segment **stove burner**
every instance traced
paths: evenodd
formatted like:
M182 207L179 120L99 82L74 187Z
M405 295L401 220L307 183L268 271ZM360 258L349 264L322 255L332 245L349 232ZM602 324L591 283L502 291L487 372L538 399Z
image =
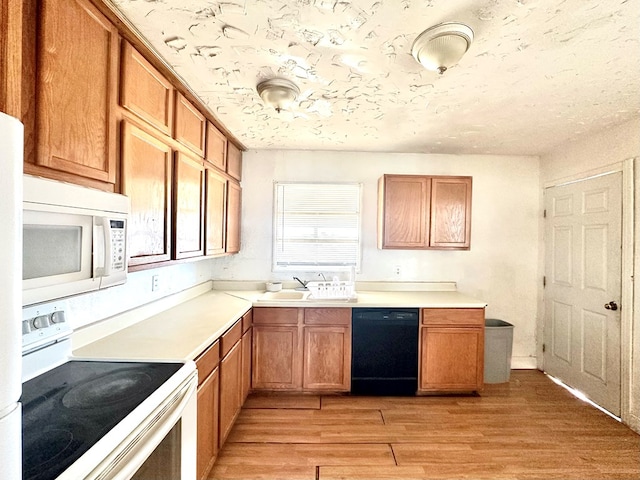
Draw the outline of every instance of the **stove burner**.
M72 409L91 409L114 405L127 402L141 391L145 390L152 381L151 377L147 374L143 372L131 370L122 370L117 372L111 373L86 382L73 388L66 393L62 399L62 404L66 407Z
M30 462L26 466L23 476L23 480L37 478L47 471L56 466L60 461L65 459L70 455L82 444L82 440L76 438L69 428L48 428L46 427L42 430L41 435L29 442L25 442L23 447L25 455L28 455Z
M23 384L22 405L23 449L23 480L54 480L85 454L94 444L104 437L183 366L178 363L116 362L82 361L71 360Z

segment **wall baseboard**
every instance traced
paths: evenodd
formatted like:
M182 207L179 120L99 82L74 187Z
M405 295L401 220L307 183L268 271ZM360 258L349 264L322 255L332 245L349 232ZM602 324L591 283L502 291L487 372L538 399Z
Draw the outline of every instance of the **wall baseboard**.
M537 357L525 356L521 357L517 356L512 356L511 363L511 369L538 369L537 362Z

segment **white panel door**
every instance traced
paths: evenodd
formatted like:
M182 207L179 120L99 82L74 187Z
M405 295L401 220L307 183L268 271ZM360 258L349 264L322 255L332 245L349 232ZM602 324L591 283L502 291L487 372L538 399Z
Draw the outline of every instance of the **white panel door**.
M562 186L550 188L545 191L545 268L546 284L544 296L545 308L544 341L544 367L547 372L587 395L591 400L616 415L620 416L620 333L621 257L621 173L618 172Z

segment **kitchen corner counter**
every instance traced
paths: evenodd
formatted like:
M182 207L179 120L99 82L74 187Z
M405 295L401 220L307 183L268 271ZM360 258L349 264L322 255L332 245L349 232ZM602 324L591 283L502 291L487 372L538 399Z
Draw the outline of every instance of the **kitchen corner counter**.
M233 295L213 290L171 308L72 351L75 359L113 359L154 361L173 360L193 360L217 339L252 307L251 302Z

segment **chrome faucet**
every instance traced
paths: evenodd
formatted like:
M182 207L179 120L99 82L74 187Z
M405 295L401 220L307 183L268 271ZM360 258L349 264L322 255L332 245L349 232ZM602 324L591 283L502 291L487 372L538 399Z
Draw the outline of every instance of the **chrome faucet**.
M307 288L307 283L309 282L305 282L298 278L299 277L294 276L293 279L297 281L297 282L301 284L302 288L306 290ZM299 286L298 288L300 288Z
M319 275L317 276L321 276L325 282L327 281L325 275L321 272L317 274Z

